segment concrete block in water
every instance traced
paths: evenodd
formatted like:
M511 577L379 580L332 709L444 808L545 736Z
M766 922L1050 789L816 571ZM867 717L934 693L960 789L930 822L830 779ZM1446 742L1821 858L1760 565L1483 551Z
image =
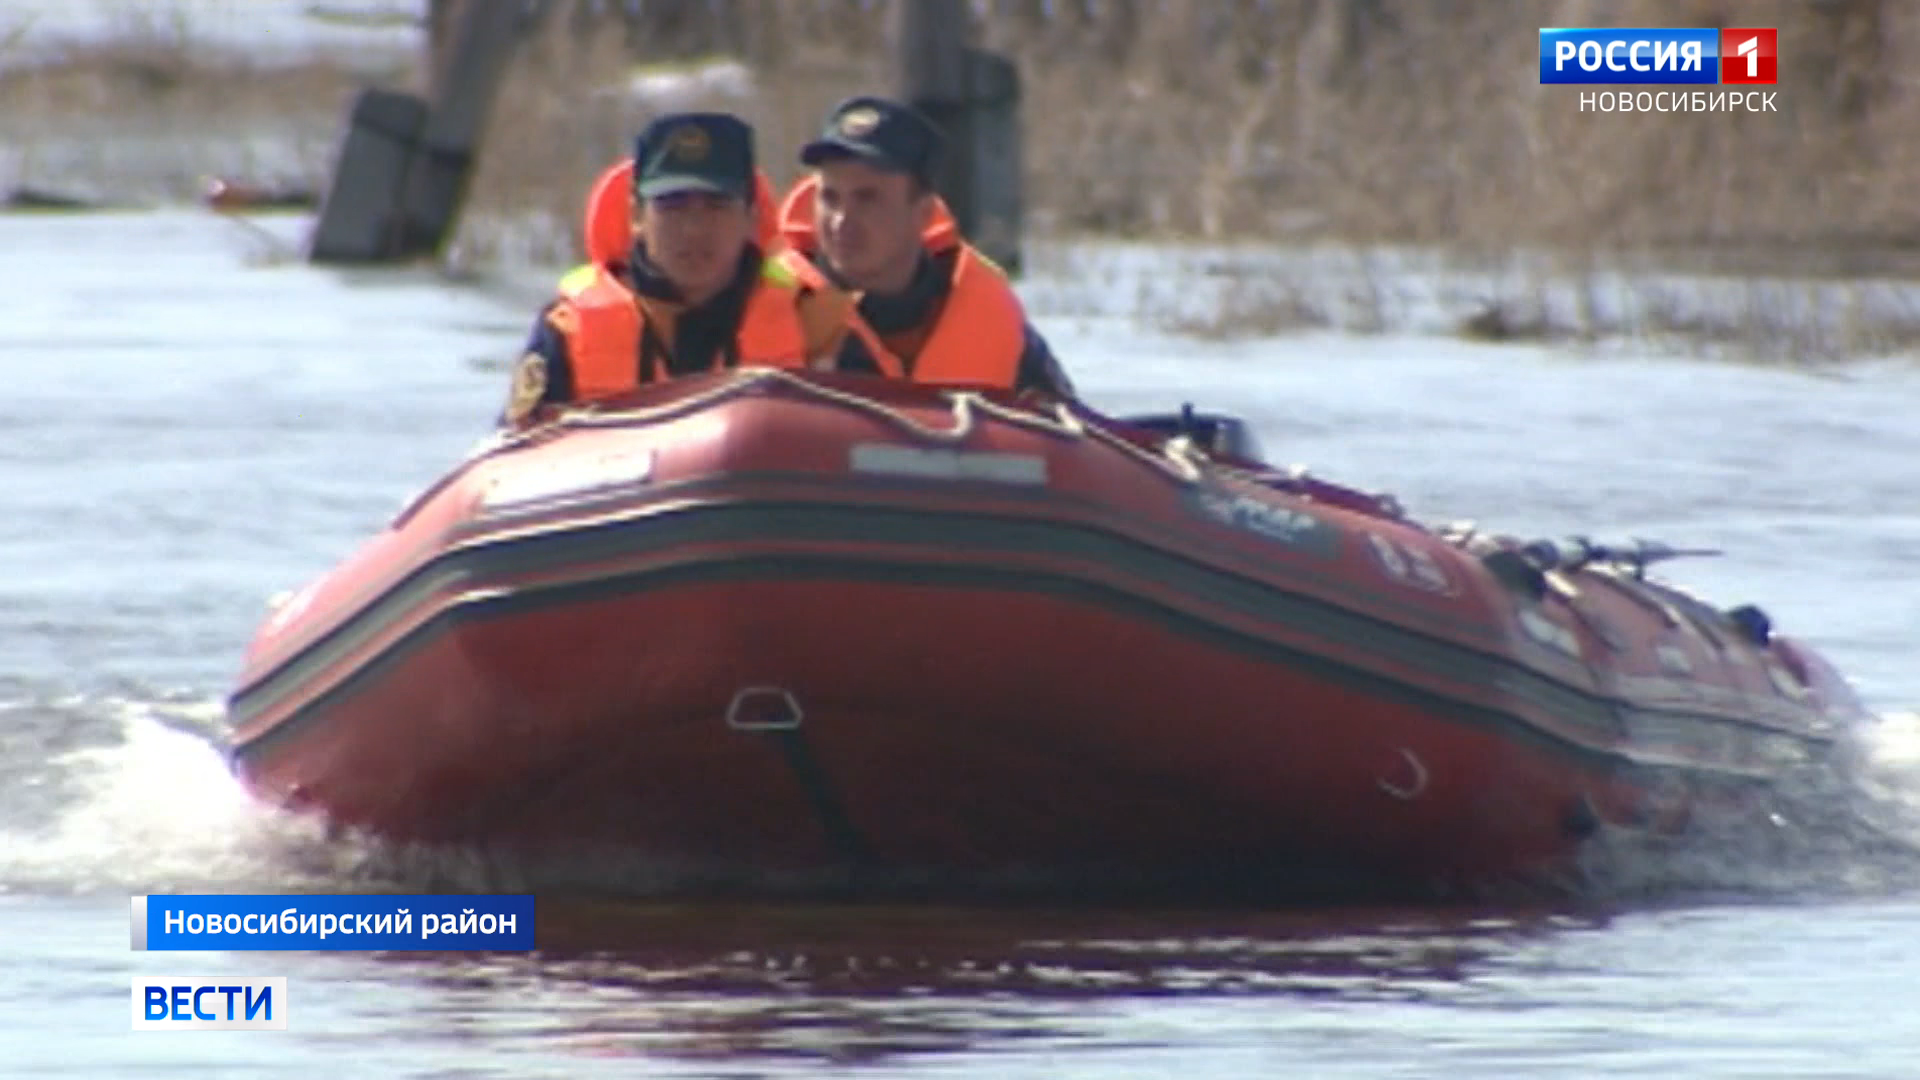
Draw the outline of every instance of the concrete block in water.
M309 257L314 262L384 262L409 245L403 207L410 172L419 149L428 114L428 105L416 95L375 88L363 91L353 107L334 173L311 243Z

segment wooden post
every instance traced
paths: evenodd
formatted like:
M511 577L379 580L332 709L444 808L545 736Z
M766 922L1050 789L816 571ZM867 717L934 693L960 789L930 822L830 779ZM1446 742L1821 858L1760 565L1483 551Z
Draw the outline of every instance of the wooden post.
M454 35L452 49L435 90L418 153L410 171L401 213L406 226L400 257L437 252L450 237L469 183L487 121L532 8L519 0L490 0L481 4L466 0L459 13L463 16Z
M972 35L966 0L897 0L893 6L895 79L902 94L947 102L964 103L968 92L965 56Z
M1022 190L1018 109L1020 90L1016 68L1002 57L972 48L969 0L893 0L890 31L893 77L898 94L940 126L946 135L946 150L934 180L965 237L1011 273L1018 273L1021 264Z
M447 76L447 70L458 28L469 0L428 0L425 84L420 90L428 101L438 100Z
M375 88L365 91L356 103L308 254L314 262L385 262L438 252L450 237L469 184L482 133L524 27L544 13L552 0L432 0L428 15L427 96Z

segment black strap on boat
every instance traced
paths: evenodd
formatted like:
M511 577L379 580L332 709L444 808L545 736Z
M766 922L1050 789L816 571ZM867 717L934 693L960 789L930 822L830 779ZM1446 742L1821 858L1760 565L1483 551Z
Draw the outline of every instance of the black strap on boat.
M873 858L870 847L853 823L826 773L799 728L769 731L764 733L778 743L797 781L811 803L830 844L847 862L863 866L872 863Z

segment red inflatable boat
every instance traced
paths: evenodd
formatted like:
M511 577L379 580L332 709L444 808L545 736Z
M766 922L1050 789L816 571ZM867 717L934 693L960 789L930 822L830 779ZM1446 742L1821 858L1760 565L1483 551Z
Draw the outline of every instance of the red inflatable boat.
M350 560L278 606L252 645L230 706L232 766L258 796L391 841L511 854L563 874L645 866L660 880L777 888L868 883L929 889L1197 887L1233 882L1443 886L1550 875L1603 826L1677 830L1705 800L1732 805L1821 756L1864 711L1831 667L1773 632L1757 608L1723 611L1645 577L1646 563L1677 553L1656 544L1532 543L1422 527L1386 500L1269 467L1233 418L1188 413L1115 422L1082 409L857 378L746 371L676 381L500 441L460 464Z

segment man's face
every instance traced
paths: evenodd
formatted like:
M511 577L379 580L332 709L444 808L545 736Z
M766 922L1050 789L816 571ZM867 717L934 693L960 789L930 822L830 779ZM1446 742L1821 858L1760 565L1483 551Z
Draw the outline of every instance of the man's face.
M752 237L753 223L747 204L738 197L699 191L675 193L643 200L637 224L652 262L689 301L698 303L724 290L734 278L742 252Z
M874 288L916 263L932 207L931 192L916 190L914 182L908 175L881 170L858 160L827 161L820 166L815 209L816 230L820 246L836 271L856 288Z

